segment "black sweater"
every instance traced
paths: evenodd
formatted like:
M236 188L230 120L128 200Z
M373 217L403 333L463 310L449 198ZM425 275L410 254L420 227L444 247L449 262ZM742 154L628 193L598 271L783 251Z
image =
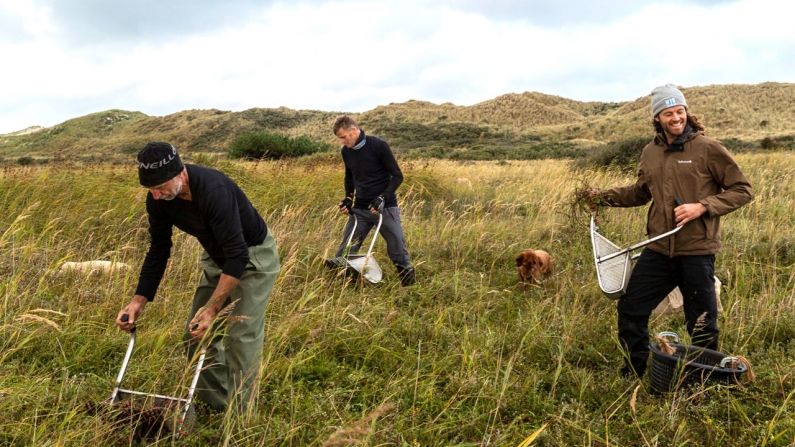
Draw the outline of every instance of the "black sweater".
M201 166L187 164L187 169L192 200L187 201L178 197L168 201L154 199L151 193L147 193L146 206L149 219L150 247L142 267L136 293L153 300L166 268L172 245L173 226L195 237L217 265L223 269L223 273L239 279L242 275L249 261L248 247L261 244L268 232L264 221L240 188L222 172Z
M341 152L345 167L345 190L347 196L352 196L355 188L355 197L354 208L367 209L371 201L380 195L384 195L385 201L384 207L397 207L397 200L395 192L403 180L403 175L389 146L385 141L377 137L366 136L362 130L358 142L363 138L367 138L364 146L356 151L344 145Z

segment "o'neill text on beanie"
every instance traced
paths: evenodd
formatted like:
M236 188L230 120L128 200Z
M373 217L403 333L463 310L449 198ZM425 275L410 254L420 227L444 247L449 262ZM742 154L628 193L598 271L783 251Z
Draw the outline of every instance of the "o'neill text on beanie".
M145 187L152 187L157 186L166 182L177 176L184 169L184 165L180 159L175 148L170 144L162 142L150 142L139 152L137 157L139 178L140 184Z

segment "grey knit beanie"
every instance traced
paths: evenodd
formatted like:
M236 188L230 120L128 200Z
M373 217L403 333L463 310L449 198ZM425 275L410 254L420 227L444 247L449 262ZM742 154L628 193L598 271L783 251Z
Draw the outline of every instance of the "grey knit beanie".
M163 142L149 142L138 154L137 159L139 167L138 171L140 184L145 187L152 187L160 185L170 180L180 174L184 168L184 165L180 159L174 146Z
M687 109L685 98L681 91L673 84L666 84L666 85L654 88L651 95L651 109L653 118L657 116L664 109L676 106L683 106Z

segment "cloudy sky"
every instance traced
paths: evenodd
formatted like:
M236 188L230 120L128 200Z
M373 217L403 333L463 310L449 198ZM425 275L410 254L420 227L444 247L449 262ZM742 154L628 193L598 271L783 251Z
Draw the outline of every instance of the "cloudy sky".
M795 28L792 24L792 0L617 0L597 2L592 0L294 0L288 1L223 0L0 0L0 135L35 125L48 127L78 116L115 108L161 116L187 109L245 110L254 106L360 112L385 104L412 99L470 105L508 93L535 91L583 101L626 101L647 95L654 86L672 82L685 87L729 83L795 82Z

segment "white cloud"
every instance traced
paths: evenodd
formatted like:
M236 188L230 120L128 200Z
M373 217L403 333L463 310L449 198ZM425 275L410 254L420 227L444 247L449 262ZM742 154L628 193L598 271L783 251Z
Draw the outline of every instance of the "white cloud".
M488 12L475 3L450 1L434 4L413 0L280 3L254 10L251 1L237 0L231 11L246 11L234 17L202 1L193 8L177 1L174 14L196 10L196 18L181 17L169 33L152 33L132 22L115 34L111 27L97 25L83 33L70 28L108 19L109 9L98 8L97 17L88 17L87 8L32 0L0 0L0 24L14 24L16 33L0 32L0 134L35 125L49 126L84 114L115 108L140 111L156 116L193 108L240 110L253 107L279 107L359 112L385 104L413 99L469 105L511 92L538 91L579 100L624 101L646 95L654 86L670 82L685 86L773 81L793 82L795 70L791 42L795 42L795 30L787 24L788 3L783 0L677 3L666 0L635 3L622 14L611 13L608 21L595 12L589 16L579 12L575 20L560 18L569 10L593 10L593 3L570 0L561 6L532 9L511 0L500 1ZM143 12L130 4L119 10L140 21ZM169 8L162 7L156 24L168 23ZM544 27L530 16L536 12L548 19ZM218 20L205 28L194 23L206 23L214 13ZM124 23L123 19L111 17L113 23Z

